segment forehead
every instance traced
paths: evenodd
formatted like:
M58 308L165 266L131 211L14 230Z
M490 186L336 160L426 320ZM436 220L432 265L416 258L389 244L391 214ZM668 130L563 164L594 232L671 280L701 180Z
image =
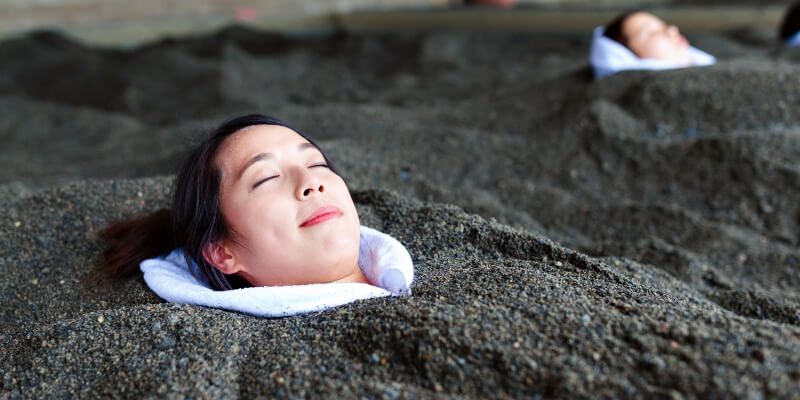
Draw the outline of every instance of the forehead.
M219 160L242 153L255 153L279 151L282 147L296 145L309 142L307 140L294 131L286 127L277 125L256 125L244 128L234 133L224 140L217 154Z
M298 145L309 142L295 131L286 127L277 125L255 125L238 130L223 141L213 161L225 172L232 172L246 162L255 155L262 153L280 153L285 150L296 149Z
M652 14L645 12L637 12L627 17L624 22L622 29L624 34L627 36L632 36L648 28L661 26L665 24L664 21Z

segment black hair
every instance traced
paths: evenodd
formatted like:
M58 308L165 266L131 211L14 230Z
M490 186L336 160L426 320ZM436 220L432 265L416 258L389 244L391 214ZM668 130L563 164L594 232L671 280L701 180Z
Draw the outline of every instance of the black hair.
M604 36L616 41L624 46L628 47L628 41L624 34L623 29L624 24L628 17L642 11L637 9L635 10L631 10L624 12L616 17L608 24L604 28Z
M171 209L163 209L149 215L115 223L101 232L100 236L108 241L105 253L105 265L97 272L115 279L125 278L135 274L142 260L164 254L177 247L184 251L187 264L196 263L201 279L208 282L213 290L227 290L250 286L248 282L235 275L226 275L207 261L202 253L206 245L228 237L231 233L220 208L220 196L221 172L213 160L219 148L228 137L244 128L257 125L277 125L291 129L319 150L330 170L338 175L334 165L315 142L287 124L274 118L257 114L252 114L231 119L210 132L186 158L177 173L174 184Z
M779 39L784 42L800 30L800 1L796 1L788 8L778 32Z

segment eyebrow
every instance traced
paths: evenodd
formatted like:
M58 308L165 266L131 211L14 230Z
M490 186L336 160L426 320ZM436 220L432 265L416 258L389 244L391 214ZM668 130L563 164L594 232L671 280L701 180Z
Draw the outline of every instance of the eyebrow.
M274 154L269 152L259 153L254 156L248 160L245 164L239 171L236 178L237 181L241 179L247 169L254 164L258 162L274 158ZM297 153L307 149L316 148L312 143L308 142L303 142L297 146Z

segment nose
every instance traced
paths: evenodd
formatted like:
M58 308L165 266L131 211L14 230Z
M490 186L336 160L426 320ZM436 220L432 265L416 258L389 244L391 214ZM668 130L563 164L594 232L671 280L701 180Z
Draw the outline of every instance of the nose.
M298 184L296 190L296 198L301 201L311 198L325 191L325 186L319 179L307 170L303 169L298 173Z
M680 32L677 26L675 25L669 25L667 29L669 35L674 37L680 35Z

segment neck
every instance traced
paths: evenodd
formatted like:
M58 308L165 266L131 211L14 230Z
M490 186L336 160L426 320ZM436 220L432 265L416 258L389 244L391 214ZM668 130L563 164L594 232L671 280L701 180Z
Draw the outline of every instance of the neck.
M362 283L371 284L362 272L360 267L356 264L354 269L351 272L351 273L343 277L333 281L333 282L338 283Z

